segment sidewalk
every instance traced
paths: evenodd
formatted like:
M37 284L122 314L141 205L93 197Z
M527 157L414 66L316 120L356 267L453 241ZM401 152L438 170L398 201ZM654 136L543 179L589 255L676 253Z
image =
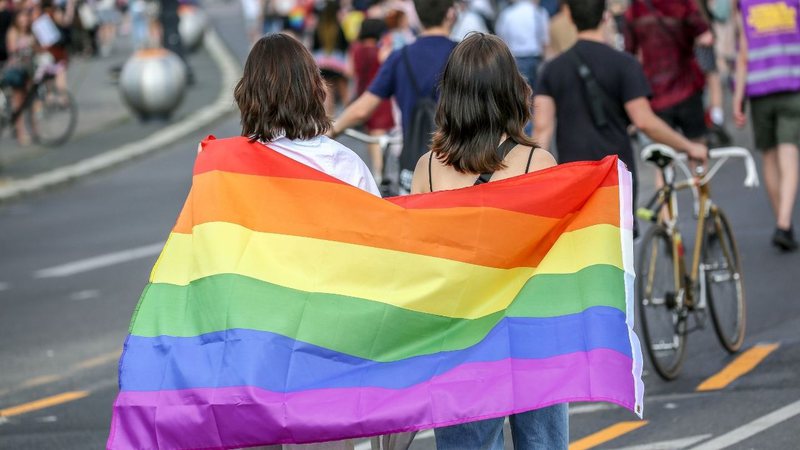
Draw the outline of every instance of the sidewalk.
M73 57L69 71L69 85L78 105L78 123L76 131L72 138L62 146L49 148L36 145L23 148L17 145L13 138L6 132L0 142L0 188L12 185L15 181L27 178L82 161L123 145L143 139L168 126L180 122L196 111L216 101L223 84L223 74L205 45L189 57L189 62L195 74L195 84L189 87L181 104L169 121L141 122L131 114L121 97L110 70L122 65L132 53L129 39L125 36L119 36L111 55L106 58Z

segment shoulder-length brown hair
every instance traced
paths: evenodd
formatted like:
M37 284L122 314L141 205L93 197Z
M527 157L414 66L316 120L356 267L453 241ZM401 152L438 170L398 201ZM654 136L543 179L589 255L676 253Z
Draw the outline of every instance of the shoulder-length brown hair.
M524 133L524 126L531 119L532 91L518 70L514 59L505 43L496 36L480 33L472 33L456 46L449 58L444 70L440 90L440 98L435 119L437 127L432 140L432 152L444 163L463 173L479 173L496 171L504 167L502 160L495 152L503 134L515 140L518 144L535 147L536 143Z
M243 75L234 90L234 97L241 114L242 135L248 137L252 140L271 141L278 137L285 136L290 139L309 139L326 133L331 128L331 119L326 115L324 104L326 94L320 72L311 54L298 40L286 34L277 33L264 36L255 44L250 52L245 65Z

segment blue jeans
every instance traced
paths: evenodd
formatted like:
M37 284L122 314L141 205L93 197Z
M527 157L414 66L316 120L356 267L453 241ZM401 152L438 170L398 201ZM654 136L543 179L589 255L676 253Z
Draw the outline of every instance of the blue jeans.
M542 59L540 56L526 56L524 57L515 57L516 63L519 71L527 81L531 89L535 89L537 79L538 69Z
M551 450L568 449L569 433L568 405L565 403L523 413L515 414L510 416L510 424L515 450ZM504 446L503 429L504 417L484 420L435 429L435 435L437 450L503 450Z
M535 89L537 79L538 69L542 60L541 56L526 56L524 57L515 57L516 63L519 71L528 83L532 90ZM533 129L533 122L528 122L525 127L524 130L527 135L532 135ZM547 143L538 143L542 145L547 145Z

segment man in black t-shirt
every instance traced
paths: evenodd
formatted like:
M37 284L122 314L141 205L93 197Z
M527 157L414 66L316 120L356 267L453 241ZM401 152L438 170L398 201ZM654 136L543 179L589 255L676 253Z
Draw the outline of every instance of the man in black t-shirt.
M707 146L690 141L674 131L653 113L649 102L650 88L641 65L630 55L616 50L606 45L601 27L606 7L606 0L566 0L566 13L578 30L578 41L572 48L553 60L544 68L535 91L534 108L535 137L541 145L550 146L554 130L559 163L587 160L597 160L616 153L633 174L635 198L637 179L633 151L627 131L628 124L632 123L653 140L688 153L692 159L703 161L707 158ZM579 72L579 66L584 66L583 77ZM594 89L590 88L593 79Z

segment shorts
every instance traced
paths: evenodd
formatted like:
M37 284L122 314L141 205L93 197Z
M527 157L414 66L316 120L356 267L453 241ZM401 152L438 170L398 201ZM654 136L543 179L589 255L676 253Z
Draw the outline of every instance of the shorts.
M699 92L677 104L665 109L656 112L657 115L671 127L680 130L687 139L696 139L704 137L707 132L702 92Z
M785 92L750 98L751 110L756 147L762 151L775 148L780 144L800 144L800 92Z

